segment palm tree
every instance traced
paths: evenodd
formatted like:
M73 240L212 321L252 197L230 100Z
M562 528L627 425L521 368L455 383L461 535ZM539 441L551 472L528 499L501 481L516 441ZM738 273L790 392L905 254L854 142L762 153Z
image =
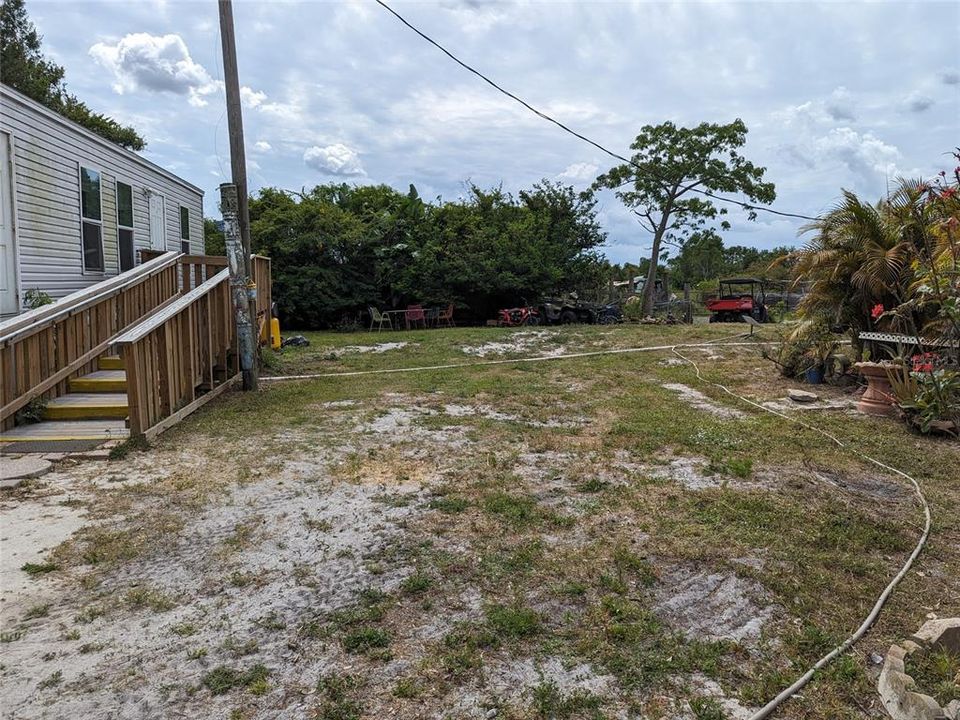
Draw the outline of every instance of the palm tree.
M821 218L801 228L801 233L816 233L802 249L793 254L796 260L796 281L809 283L808 291L800 305L802 314L856 330L871 328L871 310L879 304L888 309L898 306L904 301L913 275L912 262L922 250L926 237L925 223L917 214L923 212L922 203L918 203L919 182L901 180L897 191L886 200L874 205L863 201L852 192L844 190L842 201Z

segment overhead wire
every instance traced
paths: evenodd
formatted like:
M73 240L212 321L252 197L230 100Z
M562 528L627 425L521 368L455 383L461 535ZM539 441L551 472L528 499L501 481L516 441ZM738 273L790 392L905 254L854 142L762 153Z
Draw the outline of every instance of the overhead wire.
M499 92L511 99L542 119L556 126L565 132L590 145L609 156L621 161L643 172L664 183L669 181L649 167L644 166L608 148L587 136L574 130L559 120L540 110L496 82L458 57L440 43L425 33L406 19L383 0L374 0L401 23L464 69L476 76ZM690 191L721 202L736 205L750 212L760 211L781 217L814 221L821 218L800 213L781 211L760 205L756 205L717 194L711 191L690 187Z

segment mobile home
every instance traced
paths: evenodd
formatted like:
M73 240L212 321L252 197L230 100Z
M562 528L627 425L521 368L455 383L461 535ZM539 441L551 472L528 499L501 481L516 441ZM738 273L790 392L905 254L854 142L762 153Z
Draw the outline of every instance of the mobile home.
M30 291L60 298L138 265L140 249L170 250L193 254L203 253L203 193L199 188L133 152L120 147L0 83L0 316L12 316L28 308Z

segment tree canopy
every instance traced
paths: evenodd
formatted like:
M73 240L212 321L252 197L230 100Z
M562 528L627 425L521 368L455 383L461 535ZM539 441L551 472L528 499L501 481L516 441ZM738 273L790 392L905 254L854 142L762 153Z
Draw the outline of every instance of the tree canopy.
M27 15L23 0L1 0L0 5L0 81L36 101L105 138L128 149L142 150L146 143L133 127L125 126L102 114L94 112L88 106L66 90L64 79L65 71L63 67L46 59L41 52L41 37Z
M273 188L263 189L250 203L251 231L254 250L272 257L275 295L281 320L287 325L302 328L330 327L353 319L371 304L383 309L404 307L413 302L440 305L452 303L480 318L493 317L497 308L537 299L543 294L605 286L609 266L596 250L606 239L596 220L593 196L577 194L572 188L545 180L513 196L500 188L484 189L471 185L465 197L454 201L424 202L412 185L406 194L384 185L355 187L344 184L322 185L296 195Z
M611 188L637 218L642 228L653 235L653 240L643 298L643 312L650 313L652 309L654 283L663 243L682 245L687 241L715 243L717 238L713 220L727 213L726 208L719 208L702 192L723 193L741 193L752 202L769 203L776 198L774 184L763 181L764 169L747 160L738 150L746 143L747 128L741 119L725 125L704 123L692 128L678 127L671 122L644 126L631 145L631 162L615 166L597 178L593 188ZM721 229L729 229L729 222L721 221ZM756 218L752 210L749 218Z

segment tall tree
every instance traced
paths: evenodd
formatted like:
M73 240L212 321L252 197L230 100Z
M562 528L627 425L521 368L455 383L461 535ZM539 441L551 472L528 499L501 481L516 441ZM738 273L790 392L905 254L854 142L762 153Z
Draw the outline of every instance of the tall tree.
M133 127L124 126L112 119L92 110L74 96L67 92L64 82L65 68L46 59L41 52L41 37L27 15L23 0L1 0L0 5L0 81L75 122L111 141L129 149L142 150L146 143Z
M643 313L652 312L654 286L663 243L681 244L694 234L716 229L711 222L728 211L718 207L701 192L741 193L752 202L767 204L776 198L774 184L763 182L764 168L755 165L740 154L739 150L746 142L747 128L741 119L725 125L704 123L692 128L678 127L671 122L643 127L633 143L631 162L613 167L595 181L594 188L611 188L637 218L643 228L653 236L649 267L643 294ZM728 230L730 224L723 220L721 227ZM755 220L755 212L751 211L748 217Z

